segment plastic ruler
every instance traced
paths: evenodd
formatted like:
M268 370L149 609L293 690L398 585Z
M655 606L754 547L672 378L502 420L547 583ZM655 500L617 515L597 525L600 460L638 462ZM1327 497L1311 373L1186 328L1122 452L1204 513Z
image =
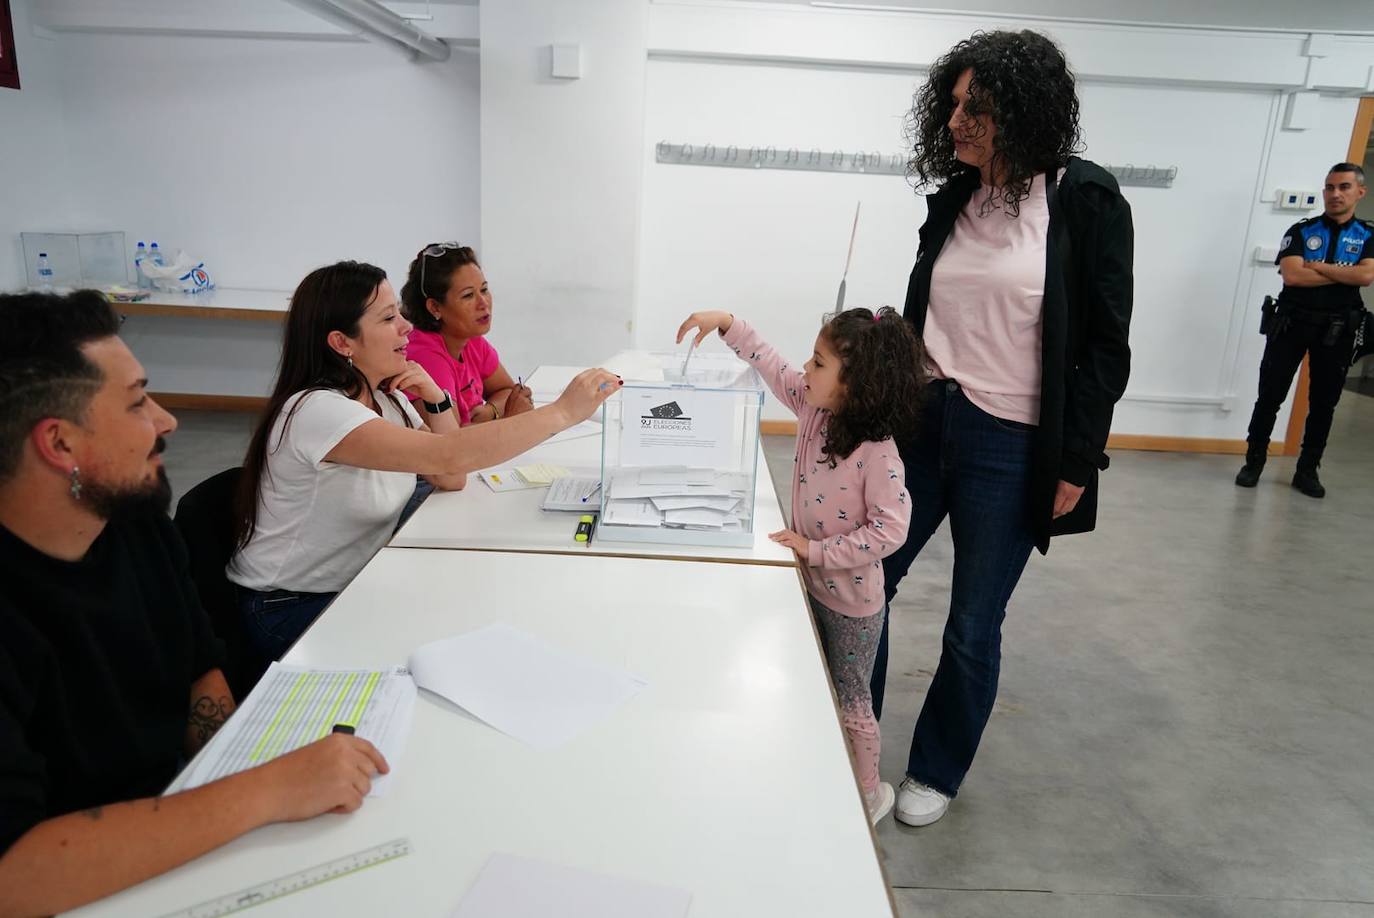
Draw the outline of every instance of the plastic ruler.
M277 899L406 855L411 852L411 844L408 838L398 838L383 844L366 849L265 882L241 889L175 912L169 913L162 918L214 918L240 911Z

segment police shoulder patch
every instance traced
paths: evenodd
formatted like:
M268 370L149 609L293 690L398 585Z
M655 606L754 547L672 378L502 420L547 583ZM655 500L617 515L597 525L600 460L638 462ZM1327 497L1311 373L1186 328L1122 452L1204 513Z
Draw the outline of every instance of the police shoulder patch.
M1289 234L1284 236L1280 247L1281 250L1286 249L1291 245L1293 235Z

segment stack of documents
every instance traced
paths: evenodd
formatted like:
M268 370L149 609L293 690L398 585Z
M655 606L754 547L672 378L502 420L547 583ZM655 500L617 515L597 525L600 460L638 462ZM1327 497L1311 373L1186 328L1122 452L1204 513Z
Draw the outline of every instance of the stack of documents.
M583 513L595 511L599 505L600 479L595 477L574 477L569 476L556 479L551 485L542 504L543 510L562 511L571 511Z
M621 469L610 481L602 524L718 531L742 531L749 518L748 477L741 473L722 473L712 469L677 466Z

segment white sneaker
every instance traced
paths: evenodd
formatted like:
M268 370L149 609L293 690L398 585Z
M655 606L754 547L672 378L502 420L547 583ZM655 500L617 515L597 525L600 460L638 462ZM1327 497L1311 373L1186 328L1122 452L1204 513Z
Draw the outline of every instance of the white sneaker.
M895 818L904 824L915 827L930 825L941 818L945 814L951 798L940 792L908 776L901 782L897 797Z
M895 795L892 785L886 782L881 782L871 796L865 793L865 802L871 824L875 825L892 809L895 799Z

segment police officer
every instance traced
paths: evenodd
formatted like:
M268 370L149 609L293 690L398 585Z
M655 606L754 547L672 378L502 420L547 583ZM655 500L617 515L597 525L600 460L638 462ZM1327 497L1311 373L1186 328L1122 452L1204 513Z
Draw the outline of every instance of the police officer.
M1323 188L1324 214L1294 224L1285 236L1277 260L1284 283L1273 315L1265 318L1267 341L1261 364L1257 398L1248 430L1246 462L1234 481L1240 487L1255 487L1262 472L1275 419L1305 353L1310 355L1309 409L1301 452L1291 485L1309 497L1321 498L1326 494L1317 474L1334 413L1353 356L1355 332L1364 313L1359 288L1374 283L1374 224L1354 217L1356 206L1366 193L1365 173L1360 166L1346 161L1331 167Z

